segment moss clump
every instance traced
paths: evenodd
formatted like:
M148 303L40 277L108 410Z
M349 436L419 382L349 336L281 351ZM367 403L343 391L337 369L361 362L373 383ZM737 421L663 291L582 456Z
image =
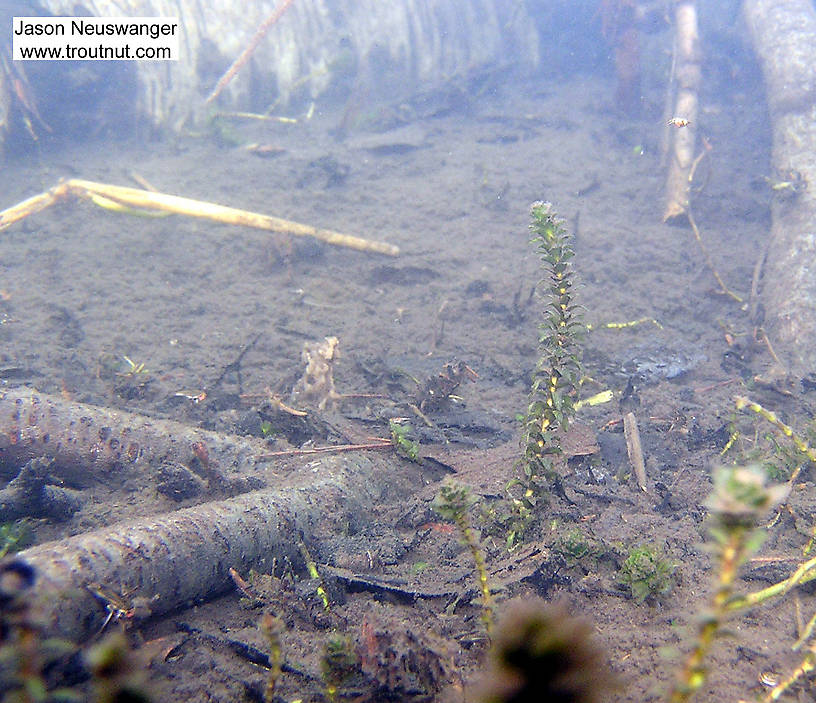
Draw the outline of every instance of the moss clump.
M620 582L628 587L634 600L641 603L649 599L658 599L669 594L674 586L676 565L664 555L659 547L648 545L640 545L631 550L621 566L619 577Z
M575 528L564 534L559 535L553 546L553 551L564 558L568 567L572 567L589 559L597 556L600 552L599 546L594 540L579 529Z

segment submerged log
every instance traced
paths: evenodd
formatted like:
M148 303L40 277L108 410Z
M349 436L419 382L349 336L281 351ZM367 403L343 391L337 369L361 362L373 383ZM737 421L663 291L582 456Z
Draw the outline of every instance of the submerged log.
M264 456L267 447L253 438L232 437L173 422L67 401L26 389L0 392L0 467L28 462L37 457L52 457L62 477L75 483L112 482L123 475L147 481L164 461L206 462L211 473L223 471L228 478L275 469L277 486L156 516L128 521L27 549L16 556L35 570L34 596L49 631L79 641L99 630L110 613L122 619L163 614L221 594L234 586L229 571L272 570L274 563L302 562L299 545L367 521L378 503L400 499L426 482L419 467L381 453L371 456L359 452L271 461Z
M96 482L116 483L135 478L153 478L162 462L169 461L188 466L205 479L217 484L229 481L233 474L257 474L265 471L258 457L268 451L268 446L258 439L228 435L196 428L182 423L81 403L70 402L58 397L24 388L0 392L0 478L12 478L27 461L40 457L53 459L60 479L70 486L86 487Z
M744 17L763 70L773 133L772 167L777 177L802 184L799 189L783 198L780 190L772 203L772 229L762 292L765 320L771 338L788 370L798 377L816 372L816 276L816 126L816 11L810 0L745 0Z
M302 562L298 547L301 540L312 541L319 525L325 529L366 519L375 504L388 490L394 498L394 473L381 458L376 466L368 457L343 455L322 458L301 475L295 486L249 493L230 499L208 503L140 521L131 521L21 551L16 557L35 569L36 577L33 595L49 632L80 642L99 630L106 619L106 609L98 596L99 584L122 600L124 612L135 602L148 603L150 616L185 608L233 589L230 568L246 574L251 569L269 572L277 564Z

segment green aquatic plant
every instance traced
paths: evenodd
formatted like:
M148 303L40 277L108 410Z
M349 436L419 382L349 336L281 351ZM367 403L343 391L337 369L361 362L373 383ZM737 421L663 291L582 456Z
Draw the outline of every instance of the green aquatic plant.
M515 478L507 487L508 498L490 502L482 506L479 517L479 521L483 534L498 537L503 540L508 551L513 551L522 543L530 529L535 523L533 511L528 501L523 498L518 498L511 493L514 486L522 482Z
M31 524L28 519L24 518L11 522L0 524L0 558L20 550L30 544L32 538L31 529Z
M273 703L275 699L275 689L282 672L282 651L281 636L286 626L282 620L271 612L267 611L263 614L260 624L260 629L268 643L270 651L269 658L269 670L263 696L263 703Z
M539 327L539 358L533 373L529 403L523 422L522 447L523 451L522 464L528 486L542 480L554 481L553 456L562 453L556 431L566 428L575 411L576 393L582 372L580 343L586 328L579 306L574 301L574 273L571 261L575 255L570 239L561 219L556 216L550 203L535 202L531 207L531 240L539 255L544 276L539 284L539 291L545 302L545 316Z
M451 522L456 526L465 545L470 552L474 562L482 598L482 619L489 635L492 628L493 620L493 597L489 585L485 557L478 540L477 536L470 523L468 512L475 500L469 490L464 486L448 482L443 484L433 502L433 507L442 518Z
M671 560L667 558L659 547L648 545L640 545L632 548L621 566L619 577L620 582L628 587L633 598L637 603L642 603L648 599L656 600L670 593L675 583L674 577L677 566Z
M326 643L321 661L321 667L326 693L326 698L330 703L334 703L337 699L340 686L353 675L359 671L359 659L354 649L354 644L350 638L343 635L333 634Z
M690 699L705 683L708 673L706 662L711 646L724 627L728 614L733 610L760 602L769 596L761 593L745 597L735 595L734 586L741 567L758 549L765 535L757 526L764 514L783 499L787 493L787 485L767 486L767 473L761 466L752 465L747 467L733 467L721 468L714 473L714 488L706 503L711 513L713 525L710 531L718 564L716 589L712 601L700 621L695 644L671 694L670 703L681 703ZM783 584L785 593L795 584Z
M553 551L562 556L566 560L567 565L571 567L599 554L599 549L597 543L577 527L564 534L559 535L553 546Z
M260 428L261 434L263 438L268 438L274 435L275 431L273 426L271 422L267 420L261 421Z
M397 453L413 462L417 463L421 462L419 451L419 446L416 441L409 438L413 431L411 425L398 422L394 420L389 420L389 429L391 433L391 438Z
M773 465L767 468L770 478L792 481L798 476L803 466L809 463L816 464L816 431L812 426L802 435L785 423L773 412L756 402L742 396L735 396L735 410L748 410L763 418L778 430L791 444L786 446L780 443L772 436L767 437L773 448Z

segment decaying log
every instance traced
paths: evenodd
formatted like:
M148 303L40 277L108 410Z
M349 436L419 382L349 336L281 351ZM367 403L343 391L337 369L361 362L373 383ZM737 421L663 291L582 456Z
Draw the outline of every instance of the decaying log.
M149 603L152 614L162 614L222 593L232 587L231 570L270 569L274 561L301 562L299 543L367 520L372 508L383 499L396 500L425 483L415 463L405 468L393 455L350 453L274 461L262 457L267 445L250 438L232 437L190 427L179 423L67 401L26 389L0 392L0 468L15 467L40 457L54 458L54 471L79 486L98 480L112 481L123 475L146 480L168 461L185 463L216 476L274 471L276 487L141 520L133 520L34 547L17 555L36 570L35 596L53 633L82 640L105 623L106 611L100 600L100 585L123 601ZM129 608L116 605L117 613L127 613Z
M816 294L816 134L816 10L810 0L745 0L743 7L744 17L763 71L773 132L772 177L801 183L798 192L779 192L772 203L771 239L764 276L762 295L766 323L777 352L794 375L802 376L816 372Z
M302 563L297 544L303 539L310 541L318 528L336 530L366 519L373 506L387 495L390 501L409 489L410 483L381 455L374 458L344 454L314 460L284 487L250 493L222 501L212 502L141 521L133 521L33 547L17 555L36 570L35 596L51 632L80 641L100 629L107 612L93 591L95 584L103 584L106 590L121 595L125 603L136 598L149 603L153 616L186 607L234 588L229 569L245 573L252 569L270 571L274 562Z
M258 457L268 451L268 446L260 440L223 434L195 428L185 424L81 403L68 402L58 397L26 389L0 391L0 477L10 478L16 475L22 465L36 457L54 458L54 472L69 486L86 487L98 481L115 482L142 476L153 476L164 461L172 461L188 466L210 482L228 481L233 474L257 473L265 470L265 465Z
M688 211L690 188L689 176L695 156L696 140L696 126L698 110L698 92L701 80L701 56L696 7L694 0L682 0L675 5L675 39L674 80L676 84L674 99L674 110L667 127L670 131L667 178L665 192L665 207L663 219L667 221L685 217Z

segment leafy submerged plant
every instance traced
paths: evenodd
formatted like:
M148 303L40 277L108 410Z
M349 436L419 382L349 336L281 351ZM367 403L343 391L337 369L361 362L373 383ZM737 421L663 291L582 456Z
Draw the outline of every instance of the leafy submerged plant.
M756 526L764 514L787 497L788 485L768 485L766 472L759 466L750 465L746 467L726 467L718 469L713 476L714 488L705 505L711 512L712 527L710 531L713 542L714 554L718 566L716 588L710 604L700 620L695 646L689 656L670 697L671 703L681 703L690 699L704 686L708 672L706 662L711 646L723 628L729 612L763 600L768 596L761 592L741 599L733 592L740 568L758 549L765 533ZM782 583L783 591L790 590L797 580L793 580L788 584ZM801 565L797 572L805 570Z
M355 652L352 640L347 636L336 634L330 637L326 643L321 660L321 669L325 686L326 698L330 703L334 703L337 699L340 686L359 670L359 660Z
M31 526L29 521L25 518L16 521L0 524L0 558L4 557L9 554L16 552L27 546L31 541Z
M470 552L474 562L482 597L482 618L489 635L493 624L493 597L490 589L484 555L475 532L471 526L467 511L476 501L467 487L449 482L441 486L440 491L434 499L432 505L435 510L442 518L451 522L456 526L464 543Z
M539 285L540 292L545 301L545 316L539 327L539 358L533 373L529 403L525 417L522 441L524 474L528 484L541 479L551 480L555 478L552 463L553 456L561 452L556 430L566 428L575 410L575 397L581 374L580 341L586 328L579 307L574 303L572 258L574 251L562 220L556 216L550 203L535 202L531 208L532 240L540 257L544 276Z
M641 603L648 599L657 599L668 594L673 589L676 565L665 556L660 548L648 545L641 545L632 549L622 565L619 576L619 580L630 589L631 594L635 601Z
M413 434L413 428L407 424L402 424L394 420L389 420L389 427L393 444L398 454L416 463L421 463L419 452L419 447L416 441L412 440L409 435Z
M575 528L564 534L559 535L553 546L553 550L564 558L568 566L572 567L586 559L597 556L599 552L598 546L592 538L588 536L579 529Z

